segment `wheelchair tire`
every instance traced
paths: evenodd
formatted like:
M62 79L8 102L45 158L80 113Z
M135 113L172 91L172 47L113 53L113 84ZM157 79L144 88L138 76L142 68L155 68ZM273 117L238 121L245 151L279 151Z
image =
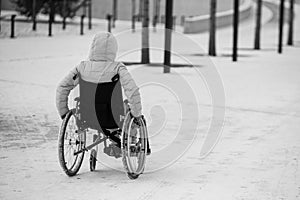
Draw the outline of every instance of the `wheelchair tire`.
M144 171L146 161L147 147L147 141L148 135L145 123L140 118L139 127L136 131L135 138L137 139L135 145L132 146L132 140L131 138L133 133L132 128L134 126L133 122L133 118L131 118L129 113L128 113L125 118L122 129L122 139L121 143L122 151L122 159L123 165L128 177L131 179L137 179Z
M97 154L96 150L93 149L91 152L90 157L90 171L95 171L96 167L97 160L96 157L97 159Z
M65 173L69 176L73 176L76 175L80 168L84 157L84 150L81 154L74 155L74 152L82 149L85 148L86 140L86 133L84 132L79 133L78 128L76 124L75 109L71 109L66 115L66 116L63 121L60 130L58 140L58 155L60 164Z
M131 179L137 179L139 176L139 174L131 173L127 172L127 176Z

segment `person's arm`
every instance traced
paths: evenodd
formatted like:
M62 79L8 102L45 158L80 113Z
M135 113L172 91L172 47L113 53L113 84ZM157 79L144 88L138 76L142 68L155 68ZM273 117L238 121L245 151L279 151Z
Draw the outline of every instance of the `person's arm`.
M68 75L63 78L63 79L59 84L56 90L56 105L58 112L62 119L65 117L69 110L68 105L68 97L70 92L78 83L79 78L78 69L79 66L76 66L75 68L70 71Z
M118 73L120 77L121 84L124 90L125 95L127 98L130 105L132 115L135 117L137 117L141 116L142 112L141 99L139 89L136 84L134 80L131 76L126 67L121 63L118 68Z

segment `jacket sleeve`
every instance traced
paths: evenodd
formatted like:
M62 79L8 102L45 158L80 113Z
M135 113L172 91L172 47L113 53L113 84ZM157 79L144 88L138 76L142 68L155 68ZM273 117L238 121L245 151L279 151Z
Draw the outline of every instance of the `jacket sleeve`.
M120 77L121 84L124 90L125 95L127 98L129 102L131 109L131 113L136 117L140 116L142 113L141 99L139 89L136 84L134 80L128 71L125 65L121 63L118 68L118 73Z
M69 110L68 105L68 97L71 90L78 84L79 78L78 73L79 73L78 69L79 65L70 71L68 75L64 77L57 87L56 92L56 105L59 115L62 116L66 114Z

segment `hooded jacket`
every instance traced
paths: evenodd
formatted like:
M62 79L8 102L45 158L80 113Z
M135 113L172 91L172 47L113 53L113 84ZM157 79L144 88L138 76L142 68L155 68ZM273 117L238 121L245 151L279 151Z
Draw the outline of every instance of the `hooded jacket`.
M95 83L106 82L110 82L112 77L119 74L121 84L125 94L131 106L131 113L136 117L141 116L141 100L139 90L135 82L132 78L126 67L123 63L114 61L116 57L117 49L118 49L117 42L114 36L110 33L99 33L95 35L90 48L89 56L87 61L83 61L73 69L69 73L59 84L56 91L56 106L58 110L60 116L64 116L69 110L68 105L68 97L71 90L78 85L79 81L79 74L82 79L86 81Z

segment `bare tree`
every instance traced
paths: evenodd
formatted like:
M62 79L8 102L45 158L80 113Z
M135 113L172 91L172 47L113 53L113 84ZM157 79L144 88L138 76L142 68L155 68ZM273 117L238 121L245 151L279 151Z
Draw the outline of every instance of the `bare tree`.
M143 6L142 31L142 40L141 63L145 64L150 63L149 46L149 0L143 0L144 4Z
M210 3L210 21L209 44L209 55L212 56L216 56L216 24L216 12L217 0L211 0Z

